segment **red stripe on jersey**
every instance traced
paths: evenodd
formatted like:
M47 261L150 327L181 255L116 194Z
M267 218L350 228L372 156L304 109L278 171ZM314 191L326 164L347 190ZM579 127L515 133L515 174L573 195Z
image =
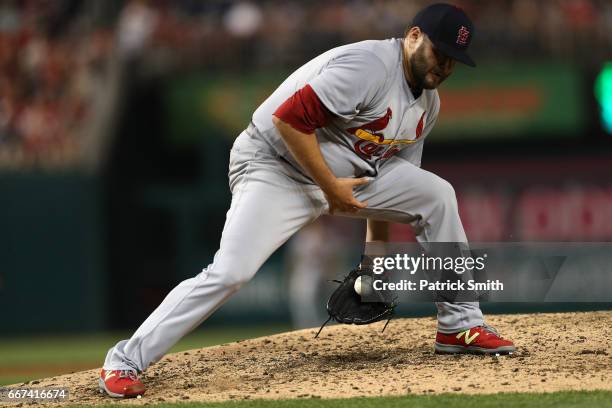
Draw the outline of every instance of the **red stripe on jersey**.
M301 132L309 134L313 133L316 129L326 126L332 120L334 116L322 103L310 85L306 85L285 101L274 113L275 116L295 129Z

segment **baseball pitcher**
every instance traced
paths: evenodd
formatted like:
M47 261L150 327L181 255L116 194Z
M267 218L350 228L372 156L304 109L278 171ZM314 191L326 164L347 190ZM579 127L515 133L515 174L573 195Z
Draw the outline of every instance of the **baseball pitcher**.
M462 9L446 4L435 4L424 9L415 16L404 38L354 43L330 50L308 62L288 77L253 114L251 124L237 137L230 154L229 181L232 197L219 248L212 262L197 275L175 287L130 338L119 342L108 351L99 380L100 390L113 397L133 397L145 393L145 387L137 376L160 358L180 339L198 326L254 275L271 254L301 228L323 214L334 214L368 219L367 242L388 240L388 225L392 222L410 224L423 246L428 242L467 243L453 187L439 176L420 168L424 141L436 122L441 106L436 88L453 72L456 62L476 66L466 51L473 37L473 24ZM434 345L437 353L507 353L515 350L512 342L501 338L494 329L486 325L477 302L438 302L438 333Z

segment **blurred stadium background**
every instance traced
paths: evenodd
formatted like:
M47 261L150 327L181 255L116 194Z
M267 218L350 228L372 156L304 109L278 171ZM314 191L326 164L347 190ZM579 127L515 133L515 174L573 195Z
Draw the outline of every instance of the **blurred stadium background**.
M294 69L325 50L348 42L401 36L415 12L431 1L237 1L1 0L0 9L0 383L96 366L108 347L137 327L179 281L196 274L213 259L230 199L226 176L229 150L235 137L245 128L255 107ZM612 2L605 0L457 0L477 25L471 52L480 65L474 70L462 67L441 88L442 114L424 149L423 166L454 183L468 237L473 241L612 241ZM324 279L341 275L359 260L365 226L360 221L326 218L306 229L270 259L254 280L209 320L203 329L178 347L189 348L320 323L330 285ZM600 307L605 305L515 305L484 309L502 311ZM433 314L432 305L402 309L404 315ZM412 240L409 229L398 226L393 232L395 240Z

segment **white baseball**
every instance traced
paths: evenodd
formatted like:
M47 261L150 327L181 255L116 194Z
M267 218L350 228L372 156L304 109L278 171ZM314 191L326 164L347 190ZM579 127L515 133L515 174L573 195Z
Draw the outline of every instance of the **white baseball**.
M359 295L361 295L361 276L357 277L354 283L354 288L355 292Z
M372 278L367 275L363 275L356 278L354 285L355 292L361 296L367 296L371 294L372 288Z

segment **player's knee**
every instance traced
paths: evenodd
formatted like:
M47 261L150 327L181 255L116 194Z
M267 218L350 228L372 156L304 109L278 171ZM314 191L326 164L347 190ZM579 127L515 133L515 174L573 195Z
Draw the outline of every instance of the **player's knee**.
M453 209L457 207L457 202L455 190L451 184L443 178L437 176L432 179L429 190L429 194L431 194L431 200L435 203L437 208L444 210L449 209Z

